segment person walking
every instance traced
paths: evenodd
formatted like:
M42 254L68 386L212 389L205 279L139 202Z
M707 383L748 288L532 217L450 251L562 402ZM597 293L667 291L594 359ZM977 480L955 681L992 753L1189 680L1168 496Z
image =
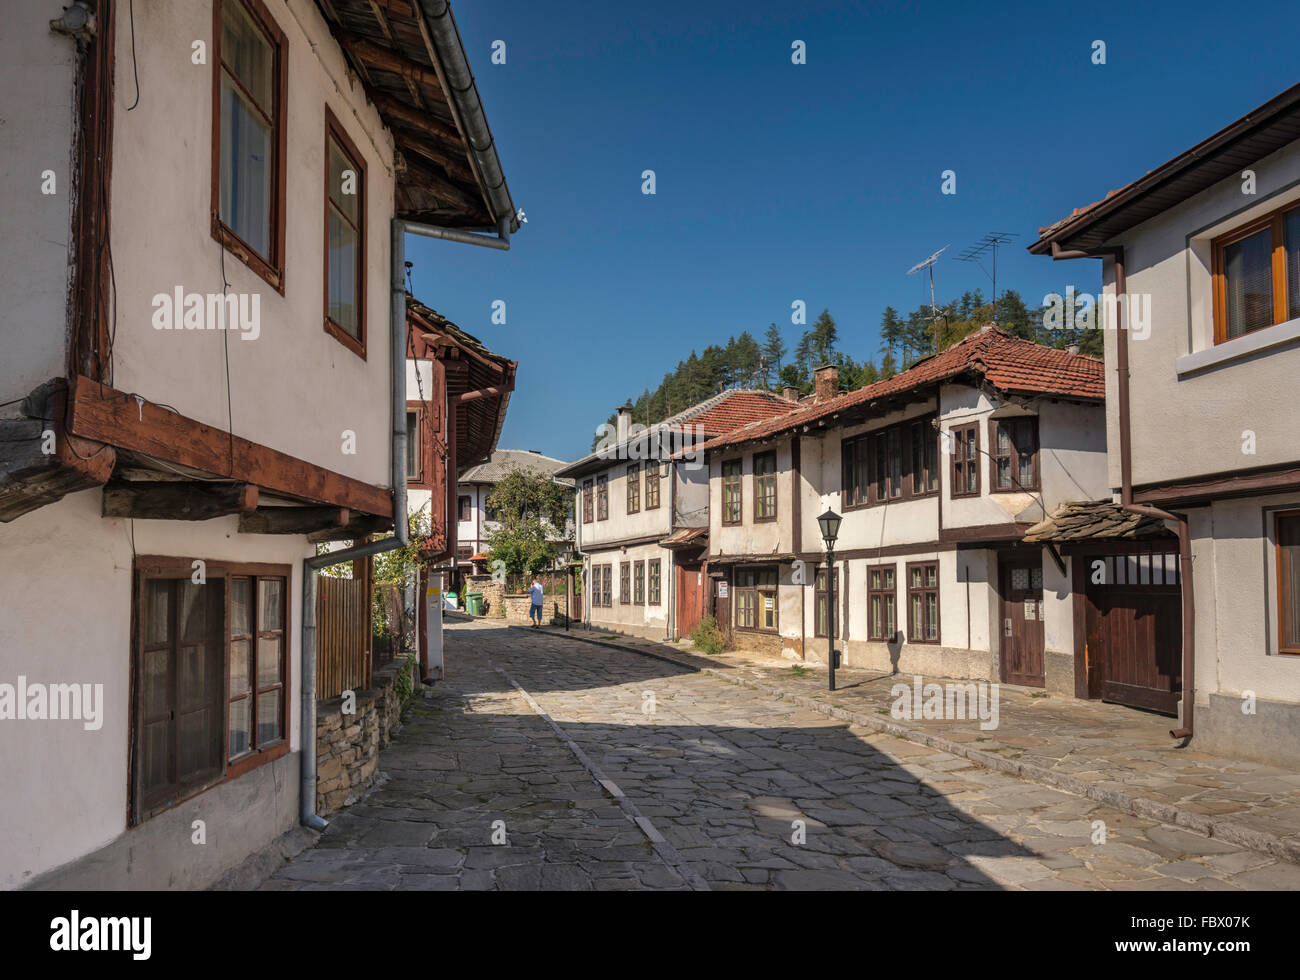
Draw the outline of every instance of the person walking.
M530 619L533 623L534 628L540 627L542 620L543 588L538 578L535 577L530 590L531 602L530 615Z

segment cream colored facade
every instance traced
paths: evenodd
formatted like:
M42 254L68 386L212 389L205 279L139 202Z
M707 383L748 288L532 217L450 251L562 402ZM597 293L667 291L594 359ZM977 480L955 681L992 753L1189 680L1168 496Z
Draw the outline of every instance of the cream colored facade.
M202 887L297 823L302 559L316 552L304 535L240 534L236 517L191 522L103 518L100 488L76 492L0 526L0 682L103 684L101 727L90 731L76 721L0 720L0 887ZM235 435L377 487L389 485L389 231L394 205L393 143L311 0L266 4L288 43L285 278L283 295L219 245L210 232L213 65L190 63L194 41L211 42L214 11L210 2L135 5L134 46L125 4L116 5L116 90L113 110L111 251L116 295L112 385L225 431L229 415ZM163 814L128 827L133 561L144 555L276 565L287 569L285 650L289 754L190 796ZM0 398L20 396L49 378L65 375L75 41L48 28L65 5L59 0L11 5L0 40L0 115L6 120L0 201L0 284L11 332L0 368ZM365 159L366 358L359 357L323 330L325 108L336 115ZM261 327L255 340L220 330L159 330L152 327L155 294L223 292L223 274L232 294L258 295ZM59 193L43 197L38 177L53 168ZM206 844L191 843L194 820L205 821Z
M1073 692L1073 616L1069 578L1042 547L1015 545L1017 531L1037 522L1065 501L1092 499L1105 493L1106 462L1102 407L1096 403L1039 398L1024 402L1038 416L1040 489L1032 492L990 493L987 456L980 455L980 494L952 498L952 461L943 438L954 425L978 424L982 449L987 449L988 418L999 405L985 392L961 383L945 383L907 406L846 425L832 424L820 435L778 436L759 443L710 448L710 575L727 580L729 597L733 597L738 569L778 568L778 626L774 633L736 628L734 597L729 607L734 644L802 661L827 662L829 640L816 632L816 570L825 568L825 548L816 518L829 507L843 518L835 548L837 647L844 665L880 670L1001 681L999 555L1010 553L1042 570L1046 686L1054 691ZM843 489L842 454L844 441L900 423L921 423L925 432L934 432L933 419L939 426L938 491L921 497L868 506L846 507ZM909 642L907 572L909 563L935 563L938 582L938 642ZM894 569L896 624L893 640L870 638L868 582L872 569ZM777 520L754 521L754 454L776 452ZM738 458L742 466L742 522L731 526L722 523L722 464ZM799 504L797 525L792 504L797 494ZM793 467L798 440L798 473Z
M1172 483L1221 480L1243 472L1275 471L1300 464L1300 415L1295 392L1300 370L1300 318L1291 320L1215 345L1211 241L1271 211L1300 203L1300 140L1250 164L1256 179L1255 194L1243 194L1243 179L1235 173L1126 232L1113 243L1124 247L1127 295L1149 297L1150 323L1130 325L1132 480L1139 502L1145 489ZM1188 514L1192 544L1196 612L1195 747L1289 766L1300 765L1300 656L1279 653L1278 552L1274 520L1277 512L1300 509L1300 488L1278 484L1274 493L1214 498L1214 491L1163 507ZM1107 378L1114 378L1118 333L1106 330ZM1109 397L1107 418L1112 448L1118 445L1118 404ZM1115 264L1107 259L1102 267L1106 294L1115 294ZM1120 455L1111 451L1109 485L1120 486Z

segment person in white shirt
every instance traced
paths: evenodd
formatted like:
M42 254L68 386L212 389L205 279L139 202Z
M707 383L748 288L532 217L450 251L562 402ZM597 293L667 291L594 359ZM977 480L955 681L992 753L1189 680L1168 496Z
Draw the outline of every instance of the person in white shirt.
M535 577L530 590L531 601L530 616L530 621L533 621L534 628L540 627L542 620L543 588L539 580Z

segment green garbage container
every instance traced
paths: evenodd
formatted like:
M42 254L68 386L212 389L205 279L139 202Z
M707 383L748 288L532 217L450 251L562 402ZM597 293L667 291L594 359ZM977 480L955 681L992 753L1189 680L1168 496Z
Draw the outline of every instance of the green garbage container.
M465 592L466 604L466 611L473 616L478 616L482 615L482 600L483 596L481 592Z

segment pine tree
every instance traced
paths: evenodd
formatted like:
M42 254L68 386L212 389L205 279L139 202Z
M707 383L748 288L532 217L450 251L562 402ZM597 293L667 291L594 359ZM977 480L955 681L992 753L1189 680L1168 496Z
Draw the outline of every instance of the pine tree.
M896 309L887 305L882 316L880 331L881 345L881 351L892 354L902 341L906 326Z
M763 349L763 355L774 376L779 380L781 373L783 359L787 353L787 349L784 344L780 330L774 322L767 328Z

